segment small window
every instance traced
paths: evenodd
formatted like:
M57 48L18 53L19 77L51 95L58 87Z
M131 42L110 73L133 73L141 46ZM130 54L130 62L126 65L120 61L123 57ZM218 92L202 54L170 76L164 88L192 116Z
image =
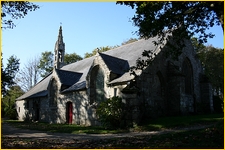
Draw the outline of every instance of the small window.
M117 88L114 88L114 97L118 96L117 95Z

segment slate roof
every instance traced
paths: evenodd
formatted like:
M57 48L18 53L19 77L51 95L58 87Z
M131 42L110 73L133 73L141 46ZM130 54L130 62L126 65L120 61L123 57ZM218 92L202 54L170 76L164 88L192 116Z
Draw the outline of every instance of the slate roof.
M26 98L26 99L30 98L39 97L47 96L47 88L50 80L52 76L52 74L49 74L49 75L39 82L32 88L27 92L21 96L17 98L17 100L21 100Z
M112 56L101 53L99 53L99 54L107 66L109 70L116 74L122 75L123 74L129 70L129 65L127 60L120 59Z
M142 56L142 52L145 50L150 50L155 53L159 50L157 46L152 43L157 40L157 37L153 38L151 38L147 40L143 39L137 41L129 44L124 45L108 51L101 53L100 54L100 55L110 70L113 72L121 75L119 78L115 79L109 83L118 83L130 80L134 78L127 73L126 74L126 70L130 67L135 65L138 58ZM92 56L92 57L84 59L74 63L72 63L62 67L58 73L61 83L71 86L69 88L64 90L63 92L68 92L76 90L81 90L86 88L86 77L95 57L96 56ZM42 96L46 96L47 94L47 87L52 76L51 74L45 78L36 85L29 91L17 99L18 100L22 99ZM71 81L72 78L72 83Z
M82 73L73 72L64 70L56 69L56 72L60 80L60 81L63 85L70 86L71 86L77 82L78 82L82 75Z

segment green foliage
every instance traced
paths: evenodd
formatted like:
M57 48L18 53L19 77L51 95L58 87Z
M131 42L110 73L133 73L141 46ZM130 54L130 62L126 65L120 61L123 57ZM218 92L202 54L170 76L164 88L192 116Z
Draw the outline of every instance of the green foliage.
M208 78L217 94L218 95L220 95L221 91L223 94L224 88L224 51L221 49L220 49L210 46L206 46L205 48L198 51L198 56L201 62L204 69L205 74Z
M53 56L54 56L52 52L50 51L44 51L46 52L42 52L40 61L38 67L38 68L40 71L41 77L44 77L48 75L53 69Z
M15 83L14 79L15 79L16 74L19 70L19 64L20 66L19 59L14 55L12 55L8 60L8 61L7 65L5 69L4 69L2 64L1 66L1 85L2 95L5 95L7 91L7 89L14 85Z
M16 119L17 115L16 111L14 107L15 106L15 102L16 98L17 98L23 94L25 93L23 91L19 86L15 85L17 86L12 86L8 91L7 89L6 96L5 94L1 100L1 108L2 116L8 117L8 118L12 119Z
M191 40L192 44L196 53L197 52L204 50L206 46L203 44L198 42L198 39L196 37L192 37Z
M105 47L96 48L90 53L85 53L84 59L85 58L87 58L93 56L97 54L97 52L104 52L109 50L113 48L114 47L107 46Z
M38 67L40 71L41 77L45 77L50 73L51 73L53 69L54 55L51 51L44 51L46 52L42 52L42 54ZM65 65L68 64L81 60L82 60L82 57L76 54L77 53L73 53L71 54L65 54L64 57L64 61Z
M14 108L10 108L12 109L7 109L5 113L5 117L9 118L10 119L16 120L18 115L16 109Z
M138 39L134 38L130 38L130 39L121 43L121 45L125 45L131 43L138 41Z
M73 63L83 59L83 58L75 53L69 54L66 53L64 57L64 63L67 64Z
M222 113L223 112L224 104L223 100L218 96L213 96L213 105L214 111L218 113Z
M97 52L101 52L100 53L116 48L120 46L118 45L114 46L106 46L98 48L96 48L90 53L86 53L84 54L84 58L87 58L93 56L97 54ZM125 45L130 43L138 41L139 40L135 38L131 38L121 43L121 45Z
M122 4L130 6L132 9L136 9L135 15L132 19L135 25L139 28L138 32L139 36L145 38L154 37L158 35L163 38L165 32L169 33L174 29L182 26L183 29L179 31L181 36L184 32L188 32L189 38L195 34L199 35L198 39L200 43L207 42L207 38L213 37L213 33L206 33L205 31L211 27L215 25L220 25L223 29L223 23L224 17L223 19L224 9L224 1L218 2L215 1L211 2L179 2L171 1L173 2L167 1L163 2L149 2L140 1L136 2L117 2L117 4Z
M31 11L36 11L34 10L39 9L39 6L29 2L25 1L1 1L2 10L1 15L2 28L12 28L16 26L13 22L13 19L17 19L24 18L30 10Z
M158 38L155 42L156 45L162 44L163 40L171 41L167 43L168 47L167 56L170 56L174 59L178 59L178 57L181 53L183 48L185 47L184 42L185 39L190 39L194 35L198 35L197 39L199 43L207 43L207 39L212 37L215 35L212 33L206 33L206 29L207 30L215 25L221 25L223 30L224 18L223 16L224 12L224 1L218 2L214 1L208 2L184 2L168 1L154 2L136 1L130 2L126 1L122 2L118 1L117 4L125 5L129 6L133 9L137 9L132 19L135 26L136 26L140 29L136 33L142 38L149 38L158 36Z
M97 108L96 114L98 115L99 119L103 126L113 128L124 128L125 126L124 118L125 112L125 105L122 101L122 98L118 97L114 97L107 99L107 100L100 103Z
M136 77L139 75L135 72L138 70L142 70L143 71L146 67L150 65L154 59L155 53L154 53L150 50L144 50L142 54L143 57L141 58L140 56L136 61L136 66L129 67L131 68L130 69L131 74L135 76Z
M118 45L114 46L108 46L97 48L96 48L90 53L85 53L84 59L85 58L91 57L95 55L96 55L97 52L103 52L116 48L120 46ZM121 45L124 45L134 42L139 40L135 38L131 38L121 43Z

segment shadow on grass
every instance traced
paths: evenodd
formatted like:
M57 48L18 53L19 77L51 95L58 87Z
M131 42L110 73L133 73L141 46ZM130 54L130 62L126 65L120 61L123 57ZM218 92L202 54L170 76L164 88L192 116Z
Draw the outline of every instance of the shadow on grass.
M131 129L134 131L157 131L170 128L176 128L192 126L199 125L205 125L210 124L223 120L224 116L223 114L209 114L205 115L199 115L187 116L169 117L165 117L144 121L141 125L135 126ZM129 132L129 129L107 129L103 127L99 126L83 126L72 124L73 125L65 124L51 124L39 122L35 123L31 122L27 122L12 120L5 120L2 122L6 122L10 124L15 127L27 129L38 130L47 132L68 133L77 134L81 133L94 134L105 134L109 133L113 134L120 133L124 133Z
M223 120L224 116L224 114L208 114L204 115L200 115L184 116L169 117L165 117L149 120L143 122L138 126L135 127L136 130L143 131L158 131L167 128L178 128L192 126L199 125L203 125L211 124L218 121Z
M6 122L15 127L25 129L37 130L42 131L56 133L67 133L78 134L82 133L93 134L103 134L112 133L110 134L123 133L128 132L128 130L124 129L107 129L103 127L99 126L83 126L72 124L52 124L41 122L30 122L14 120L6 120L3 122Z
M219 121L213 126L208 128L191 131L186 131L175 133L171 133L156 135L145 135L130 137L122 138L100 139L96 143L96 140L74 140L63 142L62 140L38 139L32 139L10 138L7 137L2 139L2 148L77 148L118 148L128 148L126 149L133 148L146 148L150 149L157 148L164 149L169 148L176 149L174 148L183 149L193 149L191 148L198 149L196 148L205 149L224 149L224 121L223 119Z

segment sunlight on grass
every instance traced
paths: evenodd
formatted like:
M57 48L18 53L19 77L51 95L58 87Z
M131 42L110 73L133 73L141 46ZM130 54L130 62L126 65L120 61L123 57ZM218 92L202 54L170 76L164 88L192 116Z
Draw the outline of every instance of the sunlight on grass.
M154 119L149 119L148 121L144 122L141 125L135 126L130 130L137 131L154 131L161 130L165 128L182 127L184 127L197 124L208 124L214 122L216 122L223 119L223 114L210 114L206 115L185 116L169 117L165 117ZM26 122L15 120L3 120L1 121L6 122L16 127L28 129L44 131L49 132L70 133L75 134L79 134L83 133L90 134L103 134L112 133L110 134L129 132L129 129L106 129L102 127L98 126L84 126L72 124L73 125L63 124L51 124L40 122L34 123L30 122Z

